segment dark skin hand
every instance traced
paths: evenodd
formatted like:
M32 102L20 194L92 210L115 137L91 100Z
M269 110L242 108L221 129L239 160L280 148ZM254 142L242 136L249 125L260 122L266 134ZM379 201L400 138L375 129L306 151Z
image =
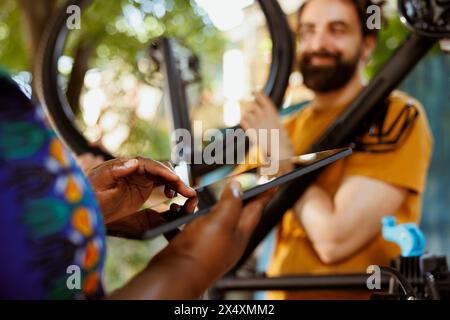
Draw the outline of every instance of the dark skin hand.
M109 236L110 235L133 239L142 239L142 235L147 231L165 223L172 221L185 215L194 212L195 209L198 203L198 197L194 197L188 199L182 207L176 204L172 204L169 210L163 212L159 212L151 209L145 209L140 211L136 214L132 214L121 219L110 223L107 226ZM177 234L176 230L165 235L168 240L173 236Z
M156 186L164 185L164 192L167 197L171 198L177 193L189 198L197 196L195 190L185 185L169 166L157 161L140 157L129 159L114 159L103 163L91 169L87 174L96 195L98 201L106 224L108 225L119 220L123 222L125 217L132 215L137 212L148 199ZM149 223L148 216L153 216L154 212L150 210L145 210L134 216L131 220L142 219L142 224Z
M154 258L144 270L123 287L105 298L118 299L193 299L197 298L236 263L243 253L251 234L259 220L263 206L270 198L273 193L266 193L243 207L240 183L232 182L224 191L220 200L208 215L200 217L188 225L182 232L175 236L166 248ZM159 162L142 158L135 159L117 159L106 162L90 170L88 177L92 184L107 224L108 229L137 236L144 231L180 216L194 211L197 204L196 192L184 184L171 168ZM189 198L183 207L172 206L173 211L169 213L160 213L147 209L134 214L150 196L155 187L164 184L166 197L171 197L178 193Z
M158 254L144 270L123 287L114 292L106 298L115 299L196 299L235 264L241 256L253 231L260 219L262 209L272 196L273 192L266 193L244 206L242 200L242 194L239 182L231 182L224 191L219 202L208 215L200 217L185 227L183 231L173 239L165 249Z

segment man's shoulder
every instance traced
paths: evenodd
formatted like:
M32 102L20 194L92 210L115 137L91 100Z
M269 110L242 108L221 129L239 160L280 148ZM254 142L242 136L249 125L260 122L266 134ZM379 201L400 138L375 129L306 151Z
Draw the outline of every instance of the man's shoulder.
M279 114L282 119L290 119L290 118L298 116L301 112L303 110L308 107L311 103L311 101L307 100L308 101L297 102L299 103L292 104L284 108L279 111Z
M389 98L389 109L388 113L390 118L396 118L400 114L405 111L405 108L410 107L412 108L408 109L417 112L417 120L420 124L420 128L427 133L431 138L431 131L426 111L424 107L419 100L404 92L399 90L394 90L391 94Z
M310 108L311 104L311 101L306 101L294 104L293 104L283 109L279 112L279 114L284 125L289 128L290 127L294 125L300 118L305 116Z
M397 115L408 106L414 108L411 110L416 110L418 114L417 115L418 120L424 124L429 131L429 124L425 109L419 100L404 92L399 90L394 90L389 97L389 114Z
M433 144L433 136L425 109L419 101L410 95L401 91L397 90L392 92L389 98L388 111L384 123L385 130L388 128L393 128L396 130L389 130L393 135L396 132L402 131L402 127L406 128L405 126L413 128L409 135L407 136L419 143L418 140L422 141L426 145L431 147Z
M422 114L426 115L425 114L424 108L420 101L415 98L407 93L400 90L394 90L390 95L388 99L389 103L389 109L392 110L396 110L400 111L401 110L407 105L413 106L415 108Z

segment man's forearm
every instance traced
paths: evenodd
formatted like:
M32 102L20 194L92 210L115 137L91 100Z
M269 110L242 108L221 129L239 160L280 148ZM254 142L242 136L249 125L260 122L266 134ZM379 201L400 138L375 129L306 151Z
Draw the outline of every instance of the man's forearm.
M327 193L327 192L317 185L312 185L294 208L294 209L299 220L310 238L312 242L322 242L331 241L334 239L333 234L334 207L332 198Z
M300 202L296 205L295 210L297 216L304 228L315 250L322 262L329 264L334 263L347 257L353 253L355 249L354 243L348 240L351 238L346 236L347 232L339 218L334 211L334 205L333 200L327 192L318 186L312 185Z
M381 230L381 218L387 214L394 214L398 209L406 196L407 190L388 184L384 182L361 176L352 176L345 179L334 196L330 196L324 189L316 185L311 186L294 208L297 216L304 228L316 251L323 262L332 263L350 256L374 238Z

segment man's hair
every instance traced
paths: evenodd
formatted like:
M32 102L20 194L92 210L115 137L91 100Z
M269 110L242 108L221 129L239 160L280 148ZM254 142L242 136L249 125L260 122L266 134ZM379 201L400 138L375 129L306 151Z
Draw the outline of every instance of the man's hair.
M386 1L382 0L377 1L375 0L342 0L348 2L352 4L357 12L362 30L363 37L370 36L377 37L379 30L375 28L370 30L367 25L367 21L370 15L367 12L368 7L375 5L382 7ZM305 0L298 10L297 16L299 20L303 12L307 4L314 0ZM382 22L384 21L383 16L381 18ZM381 16L383 11L381 9Z

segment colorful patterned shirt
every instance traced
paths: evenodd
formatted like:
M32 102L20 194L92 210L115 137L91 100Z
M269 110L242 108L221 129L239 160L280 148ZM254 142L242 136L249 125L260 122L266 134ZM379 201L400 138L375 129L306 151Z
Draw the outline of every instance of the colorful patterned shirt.
M104 227L102 217L92 189L87 180L72 157L55 135L46 125L42 110L32 103L6 74L0 73L0 262L0 299L74 299L97 298L103 295L101 278L106 252Z

